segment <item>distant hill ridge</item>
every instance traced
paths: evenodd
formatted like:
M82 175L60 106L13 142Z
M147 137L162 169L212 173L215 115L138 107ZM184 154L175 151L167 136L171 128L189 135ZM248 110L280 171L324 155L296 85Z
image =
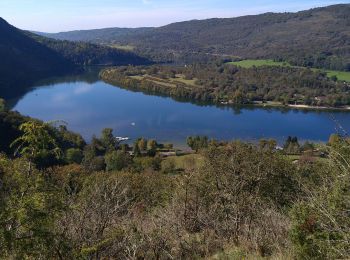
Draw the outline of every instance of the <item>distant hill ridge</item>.
M350 4L340 4L326 7L316 8L295 13L269 13L231 18L216 18L204 20L195 20L175 23L156 28L127 29L123 28L111 28L96 30L88 30L45 35L53 38L80 41L87 41L96 43L130 45L136 47L136 51L158 60L172 60L201 55L222 55L237 56L243 58L270 58L286 60L295 65L310 66L332 69L350 70Z
M154 29L153 27L146 27L142 28L105 28L101 29L83 30L77 30L66 32L55 33L33 32L34 33L43 36L59 40L80 41L88 42L97 43L113 42L116 38L129 36L135 34L142 33L150 31Z

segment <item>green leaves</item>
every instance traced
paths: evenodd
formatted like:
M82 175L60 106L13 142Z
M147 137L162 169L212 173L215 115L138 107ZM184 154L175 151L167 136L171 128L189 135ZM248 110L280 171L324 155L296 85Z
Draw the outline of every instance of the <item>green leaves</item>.
M6 107L6 103L4 99L0 98L0 112L5 111Z
M5 258L12 257L20 259L27 258L45 258L50 257L53 245L54 233L53 219L56 215L55 210L51 205L50 200L53 198L51 192L48 188L41 173L33 169L30 175L26 175L26 169L30 163L23 159L10 160L0 155L1 188L0 186L0 258Z
M349 141L338 136L333 136L334 141L330 141L329 160L312 172L317 178L317 182L311 183L301 180L300 184L303 188L302 192L305 194L303 201L295 203L291 212L292 227L291 230L291 239L297 256L302 259L346 259L350 253L350 220L349 216L350 208L350 169L349 162L350 148Z
M19 130L23 132L23 135L16 139L11 145L11 147L17 147L16 152L17 153L25 157L29 160L32 161L40 155L45 154L52 154L58 159L61 155L61 151L57 144L55 140L51 135L49 131L48 124L42 123L35 121L29 121L20 125Z

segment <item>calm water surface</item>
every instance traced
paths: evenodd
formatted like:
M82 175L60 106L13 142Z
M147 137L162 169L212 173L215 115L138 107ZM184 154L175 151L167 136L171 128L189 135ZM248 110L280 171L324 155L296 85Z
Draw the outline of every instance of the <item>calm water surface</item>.
M102 129L108 127L113 129L116 136L127 136L133 139L140 137L153 138L163 142L170 142L180 145L184 145L186 137L192 135L204 135L222 140L240 139L255 141L261 138L274 138L281 142L289 135L298 136L301 140L324 141L328 140L329 135L337 130L337 126L332 118L334 117L346 130L350 129L350 113L343 112L290 110L255 108L245 108L235 109L227 107L223 108L212 106L199 106L194 104L178 102L168 98L147 95L133 92L109 85L89 75L89 78L80 77L73 80L69 78L63 78L47 81L42 83L23 96L14 101L13 109L23 114L46 121L55 120L62 120L68 123L68 128L83 135L88 141L92 135L99 135Z

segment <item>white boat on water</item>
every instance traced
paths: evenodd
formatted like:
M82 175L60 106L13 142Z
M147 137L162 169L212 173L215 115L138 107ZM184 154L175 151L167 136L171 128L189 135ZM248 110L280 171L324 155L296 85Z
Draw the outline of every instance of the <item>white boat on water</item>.
M118 142L127 141L131 139L128 137L115 137L115 138Z

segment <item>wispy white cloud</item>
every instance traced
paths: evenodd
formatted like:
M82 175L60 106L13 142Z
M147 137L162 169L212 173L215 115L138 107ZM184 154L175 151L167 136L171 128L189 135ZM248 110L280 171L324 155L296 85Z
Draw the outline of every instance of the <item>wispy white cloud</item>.
M75 95L79 95L91 92L93 90L93 86L90 84L84 84L80 86L78 86L78 87L74 89L74 93Z

